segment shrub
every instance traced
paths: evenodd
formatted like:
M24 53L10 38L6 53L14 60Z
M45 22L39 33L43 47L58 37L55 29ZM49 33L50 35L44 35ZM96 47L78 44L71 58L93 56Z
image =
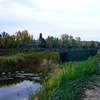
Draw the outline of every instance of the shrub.
M23 53L18 52L16 55L17 56L24 57L24 59L26 55Z
M93 50L90 50L91 56L95 56L97 53L97 49Z
M59 62L60 60L60 54L56 52L52 52L50 58L55 62Z
M9 69L15 66L15 65L21 62L24 62L24 58L19 56L11 56L7 57L0 57L0 65L4 71L11 70Z
M83 50L81 51L72 51L64 52L60 53L60 60L62 60L62 62L67 61L73 61L86 60L88 57L89 59L90 54L91 56L90 50Z
M46 59L49 60L50 58L50 51L48 50L46 51L41 52L41 54L40 54L42 59Z
M59 62L60 60L60 56L58 52L51 52L48 50L41 53L41 58L44 59L50 60L50 59L54 61L55 62Z

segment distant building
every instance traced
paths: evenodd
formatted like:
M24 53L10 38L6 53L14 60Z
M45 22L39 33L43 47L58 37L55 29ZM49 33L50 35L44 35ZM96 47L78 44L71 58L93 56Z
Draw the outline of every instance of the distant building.
M42 40L40 41L45 42L45 40L42 36L42 33L40 33L39 40Z
M46 48L46 42L44 38L42 37L42 33L40 33L39 40L39 47Z
M42 39L42 33L40 33L39 39Z

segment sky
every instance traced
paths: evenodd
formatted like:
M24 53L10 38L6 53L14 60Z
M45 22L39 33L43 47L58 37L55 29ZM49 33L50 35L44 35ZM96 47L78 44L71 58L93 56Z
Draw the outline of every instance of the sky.
M42 33L44 38L47 38L48 36L59 37L59 39L61 35L67 33L65 34L71 35L75 38L76 37L81 37L81 40L89 41L93 40L96 41L100 41L100 0L0 0L0 33L2 33L4 31L12 35L16 32L24 30L28 30L29 34L32 35L33 35L34 39L38 39L39 37L39 33Z

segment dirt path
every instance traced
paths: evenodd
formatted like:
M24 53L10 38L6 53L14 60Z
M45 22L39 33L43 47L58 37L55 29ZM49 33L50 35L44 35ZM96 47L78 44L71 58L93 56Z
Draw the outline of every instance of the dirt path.
M97 87L93 87L95 88L91 90L87 89L85 92L86 98L83 100L100 100L100 74L98 77L98 81L97 81L94 83L98 85ZM99 66L100 68L100 64L99 62Z
M100 87L96 87L95 89L91 90L86 90L85 95L86 93L86 98L83 100L100 100Z

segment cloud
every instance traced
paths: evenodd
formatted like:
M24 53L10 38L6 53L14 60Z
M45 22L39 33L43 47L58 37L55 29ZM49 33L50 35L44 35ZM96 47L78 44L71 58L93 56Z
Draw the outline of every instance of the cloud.
M6 2L7 3L3 3L1 6L0 4L0 12L1 16L5 16L3 17L7 16L8 18L6 19L10 18L9 19L11 18L17 20L28 20L45 18L45 16L46 16L50 13L46 11L41 11L37 10L36 6L35 8L33 7L27 6L23 4L22 5L19 1L19 3L15 2Z
M77 8L83 7L96 0L35 0L35 2L39 5L49 8L53 9L55 8L59 9L57 8L67 8L73 10Z
M87 18L83 18L83 20L89 23L97 23L98 24L99 23L100 25L100 18L96 17L98 18L94 18L86 17Z

